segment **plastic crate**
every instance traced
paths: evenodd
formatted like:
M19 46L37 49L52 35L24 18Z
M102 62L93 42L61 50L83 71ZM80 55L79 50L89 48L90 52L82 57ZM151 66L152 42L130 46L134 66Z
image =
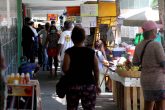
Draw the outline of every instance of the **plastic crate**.
M125 55L125 51L112 51L113 58L114 57L121 57L124 53Z

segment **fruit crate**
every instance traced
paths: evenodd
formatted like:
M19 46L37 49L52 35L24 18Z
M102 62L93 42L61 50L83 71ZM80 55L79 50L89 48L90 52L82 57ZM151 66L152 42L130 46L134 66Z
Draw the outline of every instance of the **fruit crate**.
M125 71L118 69L116 69L116 74L117 72L120 76L125 77L138 78L140 77L141 73L141 71Z

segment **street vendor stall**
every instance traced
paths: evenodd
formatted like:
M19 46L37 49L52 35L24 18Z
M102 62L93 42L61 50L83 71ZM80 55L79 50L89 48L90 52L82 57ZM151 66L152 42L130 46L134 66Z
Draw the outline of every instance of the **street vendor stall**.
M109 67L109 71L108 74L112 80L113 84L112 82L113 87L112 88L114 99L117 103L117 106L119 110L144 110L144 101L142 89L140 83L140 78L136 78L124 77L120 76L119 74L114 71L114 69L110 68Z
M21 76L20 77L18 72L16 75L13 72L12 74L8 76L7 81L7 103L6 110L38 110L42 110L41 100L40 91L40 85L38 80L30 79L28 75L28 73L27 72L25 77L21 77L25 74L23 72Z

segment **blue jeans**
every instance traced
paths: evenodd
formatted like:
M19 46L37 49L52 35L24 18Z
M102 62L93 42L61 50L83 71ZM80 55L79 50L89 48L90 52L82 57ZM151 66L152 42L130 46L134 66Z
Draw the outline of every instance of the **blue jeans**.
M43 47L43 65L48 65L48 59L47 48Z

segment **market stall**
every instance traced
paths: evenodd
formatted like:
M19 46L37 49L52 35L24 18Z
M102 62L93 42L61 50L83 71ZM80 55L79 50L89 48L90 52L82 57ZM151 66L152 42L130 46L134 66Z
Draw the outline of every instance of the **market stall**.
M119 110L144 110L144 101L142 89L140 83L140 78L136 78L124 77L120 76L118 73L117 74L113 68L109 68L109 70L108 74L112 80L113 84L112 82L113 88L112 86L113 97L116 102L117 102L117 106Z
M14 73L12 73L12 74L8 76L7 83L7 104L6 109L9 110L19 109L24 110L42 110L41 100L40 91L40 85L38 80L30 80L30 78L27 78L28 74L29 73L26 73L26 77L21 77L23 76L23 72L21 76L19 76L19 73L14 76Z

